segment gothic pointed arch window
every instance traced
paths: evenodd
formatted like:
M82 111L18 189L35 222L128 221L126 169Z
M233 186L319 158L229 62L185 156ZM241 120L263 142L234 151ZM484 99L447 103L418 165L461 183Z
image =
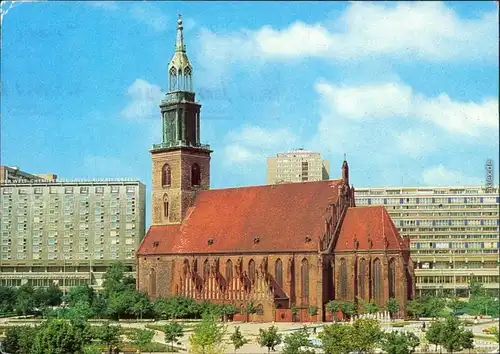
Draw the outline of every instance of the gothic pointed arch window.
M187 91L191 91L193 90L192 83L192 71L190 66L186 66L184 69L185 83L185 90Z
M183 90L184 88L184 77L181 69L179 67L178 72L178 90Z
M275 279L277 283L280 287L283 287L283 265L281 259L278 258L276 261L275 268Z
M163 187L167 187L171 185L171 169L169 165L170 164L165 164L162 168L162 185Z
M256 262L252 259L251 258L248 264L248 276L251 281L254 282L255 280L256 272L255 263Z
M185 258L183 262L183 275L186 276L189 272L189 263L188 259Z
M148 293L150 297L155 298L156 296L156 272L155 268L151 268L150 270L148 282Z
M382 300L382 281L381 264L380 259L376 258L373 262L373 280L372 278L373 286L373 290L374 298L379 305Z
M177 73L175 67L172 67L169 72L169 91L176 91L177 89Z
M210 273L210 266L209 261L210 260L206 259L203 266L203 277L205 282L209 279Z
M343 257L340 261L339 273L340 271L339 280L340 284L339 285L339 293L342 298L346 298L347 296L348 289L347 270L347 263L346 261Z
M201 181L201 176L199 164L195 163L191 166L191 185L194 186L199 186Z
M388 265L388 271L389 291L389 298L395 298L395 292L396 272L396 260L393 258L391 258Z
M226 263L226 267L225 272L226 280L229 281L232 279L233 275L233 264L231 260L229 258Z
M193 262L193 270L192 268L193 273L197 275L198 273L198 263L196 259Z
M309 302L309 267L308 260L304 258L301 262L301 296L302 304L308 304Z
M163 197L163 214L164 218L168 218L169 216L169 198L167 194L166 193Z
M365 259L362 258L359 262L359 266L358 267L359 271L358 280L358 294L360 298L365 299L366 299L366 288L365 284L366 280L366 263Z

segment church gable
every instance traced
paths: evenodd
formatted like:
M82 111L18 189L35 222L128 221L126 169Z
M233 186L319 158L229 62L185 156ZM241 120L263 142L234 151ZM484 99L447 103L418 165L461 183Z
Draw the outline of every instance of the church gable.
M387 212L383 206L374 206L372 207L359 207L349 208L343 222L342 226L335 248L335 252L357 250L362 251L392 249L390 250L403 250L407 248L405 241L400 235Z

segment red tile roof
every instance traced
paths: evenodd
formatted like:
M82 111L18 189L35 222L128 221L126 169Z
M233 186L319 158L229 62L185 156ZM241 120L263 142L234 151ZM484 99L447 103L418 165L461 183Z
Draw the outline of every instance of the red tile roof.
M367 207L357 207L349 208L344 219L338 239L335 247L335 251L347 251L354 250L354 240L357 239L358 243L358 250L370 250L369 239L371 239L372 243L371 249L406 249L405 243L386 210L383 206L369 206Z
M204 253L286 251L313 251L318 249L318 239L323 236L325 224L323 217L329 204L336 201L340 180L336 180L238 188L201 191L198 195L193 206L188 212L182 225L158 226L151 226L139 248L138 254ZM311 238L309 242L305 242L307 237ZM209 239L214 241L209 246ZM253 241L258 237L258 242Z

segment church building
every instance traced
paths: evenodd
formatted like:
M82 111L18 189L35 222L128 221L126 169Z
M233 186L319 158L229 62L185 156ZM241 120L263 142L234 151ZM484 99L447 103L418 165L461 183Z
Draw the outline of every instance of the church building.
M401 237L383 206L356 207L354 200L355 189L349 184L349 165L344 159L341 169L341 179L333 180L210 190L210 146L200 144L200 104L196 101L192 81L193 70L186 53L183 37L182 21L179 17L175 52L168 69L169 84L168 92L160 104L163 132L162 142L152 146L152 224L137 251L137 287L153 298L180 295L218 303L234 304L242 312L234 317L242 320L248 303L253 302L256 311L250 319L254 321L292 321L292 308L298 308L297 315L301 321L318 321L329 320L324 307L331 300L375 300L379 307L383 307L389 298L395 298L402 309L412 297L415 289L413 263L410 258L409 239Z

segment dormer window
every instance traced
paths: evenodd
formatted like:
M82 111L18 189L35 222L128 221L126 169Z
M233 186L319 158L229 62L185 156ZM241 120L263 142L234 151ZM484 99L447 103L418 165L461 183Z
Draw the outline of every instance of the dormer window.
M215 240L213 238L209 238L208 240L208 244L209 246L213 245L213 244Z
M310 236L306 236L305 238L305 242L308 243L312 241L312 240Z
M159 241L154 241L153 243L153 247L158 247L159 245Z
M254 237L253 239L253 243L256 244L260 242L260 241L259 237Z

